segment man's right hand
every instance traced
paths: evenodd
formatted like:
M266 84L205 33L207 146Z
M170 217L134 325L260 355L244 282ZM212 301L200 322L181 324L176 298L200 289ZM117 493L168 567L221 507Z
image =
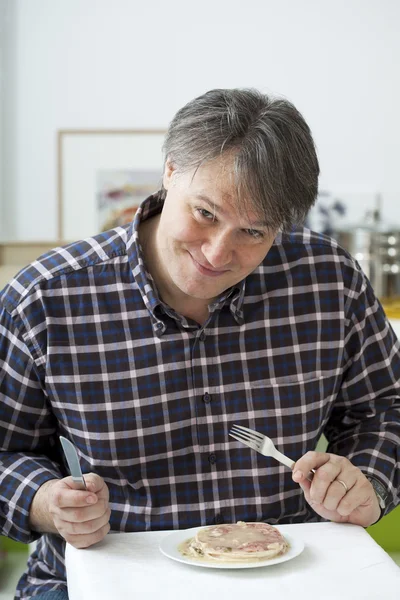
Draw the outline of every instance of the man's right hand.
M109 506L109 493L107 485L102 478L94 473L85 474L86 491L75 490L73 479L69 477L59 480L51 480L43 484L33 498L30 515L31 525L33 529L40 532L59 533L68 543L77 548L86 548L102 540L110 530L109 520L111 512Z

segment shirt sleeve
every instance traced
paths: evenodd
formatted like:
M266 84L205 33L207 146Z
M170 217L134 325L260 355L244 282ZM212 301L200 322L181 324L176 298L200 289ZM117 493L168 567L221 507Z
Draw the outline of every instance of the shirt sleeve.
M0 534L28 544L40 536L30 529L29 513L32 500L39 487L47 480L63 477L56 461L51 458L55 456L55 435L56 429L54 418L48 408L44 382L44 374L36 363L21 334L21 328L17 327L8 311L0 305Z
M346 310L345 334L343 362L344 366L342 384L324 433L329 441L327 452L345 456L367 476L375 477L389 493L384 514L390 512L400 501L400 362L399 343L368 280L361 272L358 285L359 291L349 295Z

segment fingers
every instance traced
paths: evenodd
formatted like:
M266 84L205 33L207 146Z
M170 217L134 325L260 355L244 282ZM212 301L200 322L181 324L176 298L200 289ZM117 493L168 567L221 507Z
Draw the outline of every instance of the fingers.
M309 452L296 462L293 471L293 480L300 484L304 491L308 492L306 496L307 500L310 504L319 504L323 502L330 486L340 473L342 468L338 457L325 453ZM308 475L313 468L315 472L311 482L307 478Z
M109 493L108 488L104 480L98 475L94 473L90 473L84 476L85 482L88 490L95 494L99 497L109 499Z
M92 473L84 476L88 490L74 490L74 483L71 476L59 481L50 488L49 509L56 529L69 543L79 548L87 547L101 540L110 530L109 521L111 513L108 503L109 494L107 485L101 477Z
M342 517L347 517L355 510L364 503L367 498L367 489L360 486L355 486L347 493L343 489L343 493L340 499L336 504L334 508ZM324 505L328 505L328 502L325 502ZM334 505L334 501L332 497L332 502Z
M341 460L341 457L335 457L329 462L325 463L317 469L310 487L310 499L313 504L322 504L327 508L331 510L335 510L342 499L356 484L359 476L360 471L351 465L347 459ZM339 480L343 481L345 485L341 484Z
M303 489L306 500L319 515L332 521L343 522L350 522L361 525L367 526L377 519L377 509L379 505L370 483L361 470L354 466L347 458L327 453L309 452L296 462L292 477ZM311 483L306 479L306 475L311 469L315 469L315 473Z
M77 522L71 521L65 521L62 519L59 520L60 529L60 533L65 532L71 535L81 535L92 534L106 525L109 521L110 516L111 512L108 508L99 518Z
M84 523L101 517L108 511L108 502L102 499L98 499L95 505L92 505L89 510L87 505L81 506L76 505L72 507L68 507L64 508L58 507L56 509L60 519L74 523Z
M57 504L60 508L75 507L82 507L95 504L99 498L106 500L108 503L109 495L108 488L103 479L99 476L93 473L90 473L84 476L87 490L77 490L72 477L67 477L59 481L57 487L54 491L54 498Z
M333 481L325 494L322 499L319 499L317 494L313 498L311 494L311 501L317 504L321 504L328 510L337 510L341 516L346 516L345 512L339 509L340 505L343 510L345 502L342 504L347 492L344 486L338 481Z
M73 522L61 520L58 523L58 529L60 534L71 544L78 548L88 547L101 540L110 530L109 520L111 512L109 508L98 518L81 522Z
M79 535L72 534L67 531L63 533L60 532L62 536L67 542L76 548L80 549L87 548L101 541L107 535L110 530L110 525L108 522L106 525L91 534L77 534Z
M77 490L69 487L69 482L62 479L60 483L65 481L65 484L57 486L53 491L52 498L54 505L61 509L67 508L84 507L96 504L98 501L97 495L86 491ZM66 478L71 479L71 483L73 478Z
M343 458L341 457L327 453L309 451L296 462L293 468L293 474L297 471L303 476L307 476L308 473L313 469L317 469L332 460L332 456L338 459Z

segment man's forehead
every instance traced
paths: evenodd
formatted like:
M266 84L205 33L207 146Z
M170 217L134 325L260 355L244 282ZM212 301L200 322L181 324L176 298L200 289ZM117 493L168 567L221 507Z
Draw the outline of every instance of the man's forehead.
M221 189L218 193L210 195L206 190L199 190L194 193L194 197L208 205L216 214L225 215L234 211L238 216L245 217L247 222L254 227L269 227L269 223L258 214L255 210L251 210L248 202L242 210L238 198L233 199L231 194L224 192Z
M243 216L249 225L255 227L270 228L270 223L260 211L252 207L252 202L250 198L242 196L246 192L242 189L239 193L236 175L234 165L234 153L228 153L213 160L204 163L192 172L189 186L191 194L201 200L209 204L215 212L223 213L226 212L234 212L243 219Z

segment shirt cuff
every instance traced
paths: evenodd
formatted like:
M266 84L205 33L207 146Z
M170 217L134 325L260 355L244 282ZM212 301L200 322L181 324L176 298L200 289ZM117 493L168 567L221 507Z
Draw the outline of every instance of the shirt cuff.
M39 538L41 534L31 529L30 522L30 509L34 495L46 481L63 478L62 474L56 465L44 457L33 458L19 454L13 456L13 465L9 459L6 466L2 460L2 475L0 479L0 534L20 542L28 544Z

